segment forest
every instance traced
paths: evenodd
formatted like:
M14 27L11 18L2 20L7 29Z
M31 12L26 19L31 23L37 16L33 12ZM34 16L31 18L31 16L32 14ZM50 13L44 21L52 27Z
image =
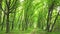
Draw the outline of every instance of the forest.
M0 34L60 34L60 0L0 0Z

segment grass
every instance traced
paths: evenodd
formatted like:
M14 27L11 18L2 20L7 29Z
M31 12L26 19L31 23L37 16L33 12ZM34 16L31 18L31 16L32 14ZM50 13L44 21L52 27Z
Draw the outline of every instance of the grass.
M17 30L13 30L8 33L5 33L4 29L3 31L0 31L0 34L60 34L60 32L47 32L43 30L37 29L28 29L30 30L23 31Z

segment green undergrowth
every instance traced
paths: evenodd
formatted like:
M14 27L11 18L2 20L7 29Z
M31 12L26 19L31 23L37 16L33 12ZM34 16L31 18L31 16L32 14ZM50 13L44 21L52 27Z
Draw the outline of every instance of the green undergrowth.
M20 30L12 30L8 33L7 33L3 30L4 31L0 31L0 34L60 34L60 32L47 32L41 29L29 29L24 31Z

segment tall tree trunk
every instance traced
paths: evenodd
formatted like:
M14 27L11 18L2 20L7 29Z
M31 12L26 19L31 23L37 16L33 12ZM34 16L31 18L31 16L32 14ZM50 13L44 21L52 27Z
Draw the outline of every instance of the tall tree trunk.
M52 25L50 32L52 32L54 26L58 17L59 13L58 11L58 14L57 14L53 24Z
M0 9L0 27L1 25L1 21L2 15L2 11Z
M14 12L14 15L12 23L12 31L14 27L14 24L16 12Z
M3 30L3 28L5 20L5 15L4 13L3 18L1 30Z
M28 26L28 16L26 12L25 19L25 30L27 30Z
M52 3L50 7L49 8L47 20L47 30L49 33L50 29L50 25L52 17L53 7L54 9L54 2L56 1L52 1Z
M20 14L19 14L17 22L18 24L18 28L20 31L20 28L21 18Z
M9 22L9 13L10 15L9 11L11 11L9 9L10 5L10 0L9 1L7 0L6 1L6 12L7 10L6 18L7 16L6 21L6 33L8 33L10 29Z
M0 0L0 26L4 26L2 24L2 10L3 12L2 7L2 0Z
M25 29L28 29L29 24L28 26L29 22L30 24L29 20L30 15L32 15L29 13L33 11L31 11L32 9L32 1L34 0L25 0L24 5L24 9L25 7L24 12L25 10L24 15L25 25Z
M38 20L37 26L39 29L41 25L40 18L40 13L39 11Z
M6 25L6 33L10 32L9 31L10 26L9 25L9 8L7 14Z
M22 30L23 32L25 28L25 24L23 19L22 24Z

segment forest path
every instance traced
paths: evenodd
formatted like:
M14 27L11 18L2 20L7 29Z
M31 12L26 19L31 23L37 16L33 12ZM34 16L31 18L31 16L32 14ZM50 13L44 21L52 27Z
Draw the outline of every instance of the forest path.
M31 34L35 34L36 32L36 28L35 28L29 33Z
M42 30L40 30L36 28L32 30L29 34L46 34L46 32Z

